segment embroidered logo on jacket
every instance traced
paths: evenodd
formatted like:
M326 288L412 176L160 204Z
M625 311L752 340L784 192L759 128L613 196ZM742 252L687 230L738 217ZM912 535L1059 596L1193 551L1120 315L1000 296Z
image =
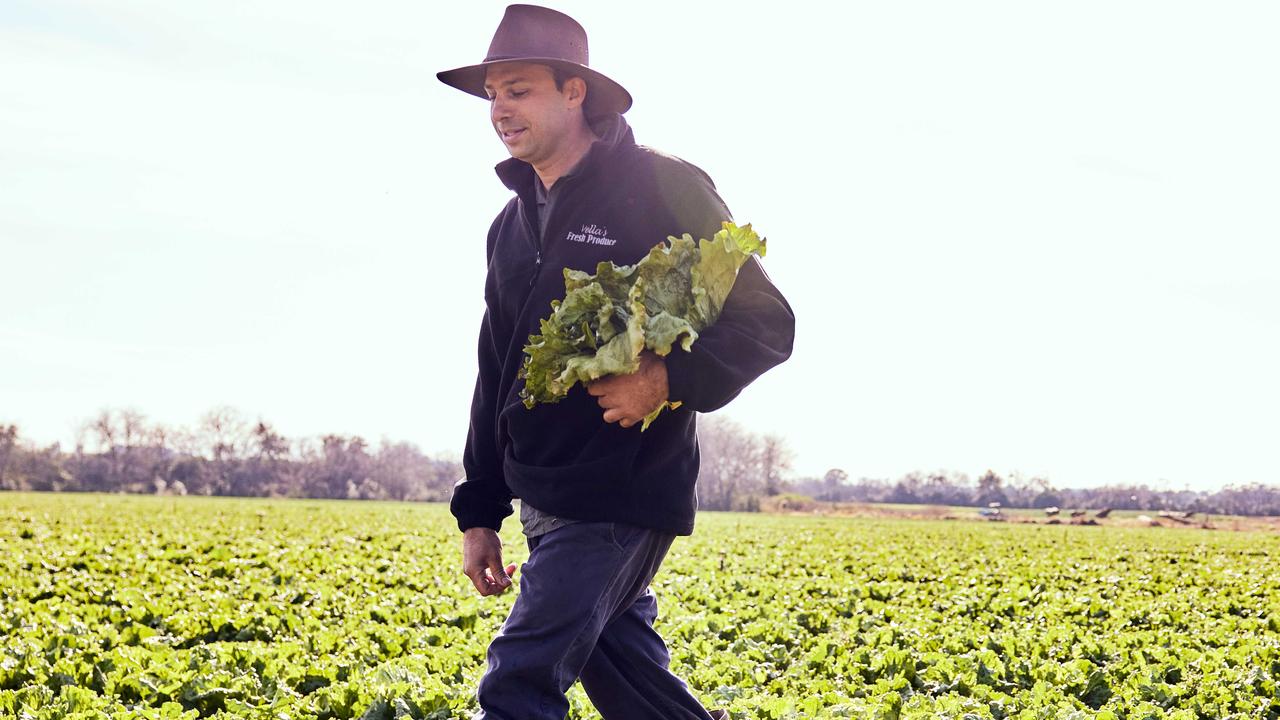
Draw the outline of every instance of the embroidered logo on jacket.
M568 232L566 236L567 240L575 242L597 245L611 246L616 244L617 240L608 236L608 232L607 227L591 224L583 224L580 233Z

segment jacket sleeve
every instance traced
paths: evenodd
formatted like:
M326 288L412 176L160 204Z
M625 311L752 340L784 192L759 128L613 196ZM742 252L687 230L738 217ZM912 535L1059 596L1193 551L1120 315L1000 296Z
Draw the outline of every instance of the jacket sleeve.
M678 347L665 357L670 399L699 412L711 412L724 406L752 381L767 370L787 359L792 351L794 335L794 313L786 300L768 278L757 258L753 256L742 267L717 321L701 333L687 353Z
M497 342L494 336L490 311L486 307L478 338L478 372L473 394L469 429L463 455L464 477L455 484L450 507L460 530L464 531L472 527L485 527L500 530L503 519L512 514L511 493L505 481L502 460L497 445L496 425L501 364ZM491 256L501 214L490 229L487 256Z
M677 347L665 357L670 399L698 412L710 412L723 407L756 378L772 367L786 360L792 352L795 320L792 308L765 272L758 258L752 255L742 267L717 321L703 330L688 352ZM710 237L721 228L721 221L733 219L708 176L692 165L684 164L682 173L667 173L661 184L668 188L676 223L682 228L673 234L688 232L696 237Z

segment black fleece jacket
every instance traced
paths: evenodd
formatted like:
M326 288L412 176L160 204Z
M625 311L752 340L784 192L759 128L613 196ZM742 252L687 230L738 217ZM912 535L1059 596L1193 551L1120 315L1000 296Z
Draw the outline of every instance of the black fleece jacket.
M451 508L461 530L481 526L497 529L512 510L511 499L518 496L544 512L570 519L619 522L685 535L692 533L696 506L695 483L699 465L695 413L712 411L726 404L760 374L790 356L794 331L794 313L753 256L742 268L717 322L703 331L688 353L677 346L666 358L670 399L683 403L676 411L666 411L645 431L602 421L602 410L580 384L561 401L526 409L518 396L524 345L551 309L550 301L564 296L563 268L593 271L600 260L633 264L670 234L710 238L730 216L708 176L692 164L635 143L633 133L619 114L594 123L598 137L574 173L557 181L557 200L540 235L532 166L512 158L495 167L500 179L516 194L491 225L487 245L486 309L479 333L478 372L463 463L466 476L455 485Z

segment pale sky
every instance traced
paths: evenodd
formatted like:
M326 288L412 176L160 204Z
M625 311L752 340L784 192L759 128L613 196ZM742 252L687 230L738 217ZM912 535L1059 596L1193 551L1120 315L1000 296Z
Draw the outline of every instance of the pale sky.
M1229 483L1280 482L1280 93L1276 92L1280 11L1274 3L698 3L657 0L640 5L559 2L588 29L592 66L627 86L637 101L627 116L639 141L696 163L713 177L739 222L750 222L771 241L765 267L797 311L796 353L721 412L757 432L783 434L797 454L797 475L843 467L851 476L896 477L913 470L1017 471L1069 487L1128 481L1207 489ZM229 404L295 438L329 432L413 441L429 452L461 452L475 371L474 338L483 309L484 233L509 194L491 170L507 155L488 124L486 103L438 83L435 71L481 61L506 4L0 0L0 421L17 423L29 440L70 442L76 427L102 407L132 407L165 424L192 425L210 408Z

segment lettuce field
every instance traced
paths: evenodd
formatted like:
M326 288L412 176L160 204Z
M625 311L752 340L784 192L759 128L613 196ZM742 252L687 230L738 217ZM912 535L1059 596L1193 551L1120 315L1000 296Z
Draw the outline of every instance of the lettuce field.
M678 539L655 584L674 666L709 707L729 707L734 718L1280 718L1280 535L1267 533L846 519L703 513L694 537ZM443 505L86 495L0 494L0 718L467 718L476 708L473 695L488 641L505 616L515 593L480 599L460 572L460 535ZM514 517L503 528L509 560L518 563L527 555ZM579 688L574 687L572 718L598 718Z

